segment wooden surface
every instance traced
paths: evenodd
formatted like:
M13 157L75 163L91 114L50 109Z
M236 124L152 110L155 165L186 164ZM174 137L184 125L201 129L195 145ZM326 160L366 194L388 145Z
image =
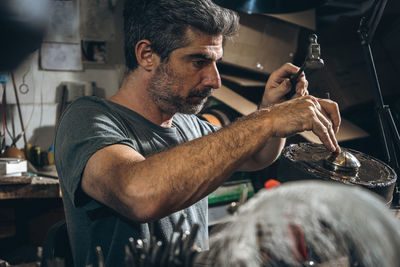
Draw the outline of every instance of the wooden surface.
M235 92L223 85L218 90L214 90L212 96L222 102L234 109L238 112L243 115L248 115L256 111L258 106L254 103L248 100Z
M17 178L20 181L27 181L23 183L7 184L0 184L0 200L9 199L18 199L41 198L61 198L61 193L58 179L47 178L38 176L33 177L29 176L22 176ZM4 178L0 177L0 180Z
M259 81L257 80L240 77L225 74L221 74L220 77L223 79L221 80L225 80L236 83L237 85L247 87L265 87L266 83L266 81Z

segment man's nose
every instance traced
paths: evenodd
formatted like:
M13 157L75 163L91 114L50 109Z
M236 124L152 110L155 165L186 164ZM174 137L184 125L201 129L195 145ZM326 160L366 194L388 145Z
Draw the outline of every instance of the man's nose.
M214 89L217 89L221 87L221 80L220 76L216 63L210 64L206 70L206 71L204 74L203 80L202 82L204 87L210 87Z

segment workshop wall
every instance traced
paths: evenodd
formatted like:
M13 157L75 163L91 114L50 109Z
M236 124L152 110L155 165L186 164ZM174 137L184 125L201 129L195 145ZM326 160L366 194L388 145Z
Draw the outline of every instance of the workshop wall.
M68 102L81 95L96 95L102 97L109 97L118 91L124 72L122 21L122 15L123 1L94 0L52 1L50 20L47 34L40 50L33 53L14 71L16 90L18 95L27 142L40 147L45 151L52 146L62 98L62 86L68 83ZM11 75L6 86L6 120L7 124L6 145L11 145L14 139L22 132ZM90 44L100 44L106 58L95 58L93 53L88 55L88 48ZM72 45L79 47L77 55L71 55L63 51ZM24 142L21 137L16 143L17 148L24 148ZM59 46L58 50L47 51L49 46L53 48Z
M85 90L86 94L90 94L92 82L96 83L98 96L109 97L118 91L124 70L124 65L117 65L111 69L87 69L81 72L45 71L39 69L38 64L38 52L34 52L14 73L16 84L27 141L32 144L47 150L52 144L55 131L55 127L59 113L58 110L61 101L60 92L61 88L60 85L64 82L74 83L82 85L90 90ZM7 105L6 114L7 128L10 133L6 134L6 144L9 145L12 143L10 135L17 135L22 132L16 102L13 86L10 77L7 86L6 93ZM25 146L21 137L16 144L19 149ZM25 94L20 93L20 89L29 91Z

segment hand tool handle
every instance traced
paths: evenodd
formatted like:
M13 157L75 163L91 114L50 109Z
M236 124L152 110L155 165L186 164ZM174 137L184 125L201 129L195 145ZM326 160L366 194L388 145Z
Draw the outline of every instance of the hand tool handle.
M296 92L296 87L297 81L301 74L304 70L305 69L306 61L305 61L298 71L290 80L292 87L290 91L285 95L286 99L291 99L291 98Z

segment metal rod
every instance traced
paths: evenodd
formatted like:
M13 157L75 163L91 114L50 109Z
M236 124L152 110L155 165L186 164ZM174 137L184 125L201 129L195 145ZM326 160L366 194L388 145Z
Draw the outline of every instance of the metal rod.
M381 135L386 162L398 173L399 171L395 148L400 148L400 140L399 135L390 110L389 106L385 105L384 102L378 77L377 75L373 57L370 46L369 42L364 42L362 46L367 64L369 77L373 87L375 107L378 114L378 120L379 130Z
M21 112L19 99L18 95L15 81L14 74L12 71L11 74L14 90L17 106L20 122L23 135L23 137L25 145L27 144L27 141L25 131L24 125L22 117L22 113Z
M400 137L391 113L389 106L384 104L384 102L378 78L370 45L377 26L382 16L385 7L387 3L387 0L377 0L374 4L372 13L369 18L363 17L360 22L358 32L361 38L361 43L368 70L368 75L372 84L375 107L378 118L378 124L383 146L386 161L395 171L399 176L400 169L398 160L395 152L400 149ZM400 182L398 178L395 192L398 192ZM395 194L394 202L395 201L399 202L399 196ZM394 203L398 205L400 203Z

